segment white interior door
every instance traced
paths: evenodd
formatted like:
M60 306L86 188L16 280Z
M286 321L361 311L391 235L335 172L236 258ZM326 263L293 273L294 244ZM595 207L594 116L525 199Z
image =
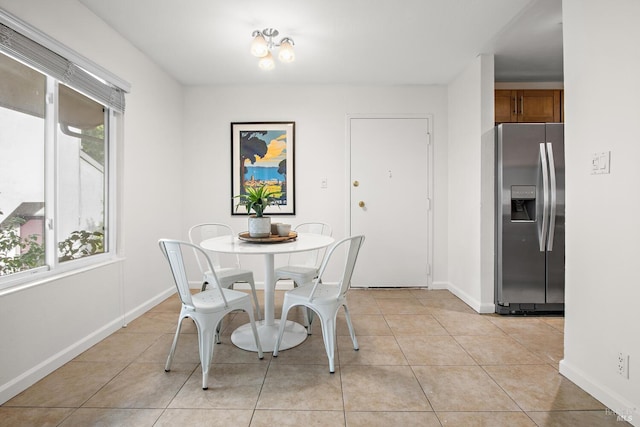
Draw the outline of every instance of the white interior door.
M365 234L366 240L361 250L351 286L362 287L424 287L430 285L430 260L429 249L430 211L429 122L427 118L371 118L349 117L350 152L350 223L351 235Z

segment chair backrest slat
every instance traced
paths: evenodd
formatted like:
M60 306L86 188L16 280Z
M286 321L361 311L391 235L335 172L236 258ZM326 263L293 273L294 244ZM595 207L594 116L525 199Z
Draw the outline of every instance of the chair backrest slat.
M315 250L292 253L289 256L287 264L317 268L320 266L325 250L326 249ZM332 236L332 230L330 225L320 222L308 222L306 223L301 223L295 227L295 231L299 233L307 233L328 236Z
M184 249L192 249L192 253L198 258L204 259L205 267L210 269L215 282L213 289L217 289L223 300L226 308L228 304L222 288L217 284L219 283L209 257L203 249L191 243L169 239L160 239L159 244L160 248L168 262L182 303L195 310L191 296L187 271L184 260Z
M187 274L179 243L175 241L161 240L160 243L160 247L169 263L170 269L179 293L180 298L183 303L188 306L193 307Z
M351 284L351 280L359 252L361 246L364 241L364 235L356 236L351 238L351 242L349 246L344 272L340 284L340 295L344 296L348 290Z
M336 243L331 247L326 255L320 268L318 278L315 280L314 287L309 297L309 301L312 301L315 293L319 286L322 286L323 276L328 266L336 255L336 251L348 245L346 258L338 286L337 298L345 295L349 289L358 254L365 238L362 234L356 236L348 237L341 240Z
M228 225L220 223L202 223L194 225L190 228L188 233L190 242L194 244L199 245L204 240L217 237L226 236L233 236L235 231ZM208 254L213 266L216 270L225 267L240 268L239 258L237 255L225 254L221 254L209 251L204 251ZM202 257L197 257L198 265L204 274L204 263L200 258Z

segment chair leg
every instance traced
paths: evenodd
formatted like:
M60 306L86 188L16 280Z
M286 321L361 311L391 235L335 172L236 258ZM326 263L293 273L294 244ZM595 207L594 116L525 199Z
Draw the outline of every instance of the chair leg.
M335 352L335 316L328 316L320 315L323 337L324 342L327 355L329 362L329 370L331 374L335 372L334 358Z
M307 335L312 335L312 327L315 314L315 312L307 307L302 307L304 308L303 315L304 321L304 325L307 329ZM322 283L321 281L320 279L320 283ZM316 277L312 278L315 279Z
M313 310L306 308L305 312L306 316L305 320L308 324L307 329L307 333L308 335L312 335L312 327L315 315L315 313Z
M219 322L216 326L215 333L215 342L216 344L220 344L221 342L220 337L220 333L222 328L222 324L224 320L224 317L222 320L221 318Z
M353 344L354 350L359 350L359 348L357 340L350 315L348 307L345 303L343 306L345 311L345 316L347 323L349 331Z
M308 308L304 306L300 306L303 316L303 323L304 325L307 330L307 335L312 335L311 325L310 316L310 312Z
M165 372L169 372L172 364L175 351L179 337L181 329L182 321L186 318L181 316L178 321L178 323L176 331L172 345L165 365Z
M253 297L253 299L255 307L257 320L262 320L262 318L260 308L259 300L258 300L256 291L255 284L252 280L251 282L249 282L251 289Z
M250 321L250 323L256 344L258 352L259 359L263 359L264 355L260 340L255 323L255 320L253 312L253 308L250 302L249 303L245 310L248 314Z
M273 353L273 357L277 357L286 324L288 313L291 307L284 302L283 304L282 311L277 339L274 348Z
M307 335L312 335L311 323L312 323L313 316L313 312L305 306L300 305L300 308L302 312L303 318L303 324L304 326L307 330ZM299 286L295 279L293 282L294 288Z
M198 330L199 348L202 373L202 386L203 390L208 389L208 376L214 350L214 331L207 327L199 325Z

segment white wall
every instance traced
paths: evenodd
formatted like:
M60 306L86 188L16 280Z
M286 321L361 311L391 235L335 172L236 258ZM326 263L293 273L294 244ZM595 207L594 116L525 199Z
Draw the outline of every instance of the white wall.
M448 277L450 290L479 312L493 312L493 274L491 269L486 269L486 263L491 263L492 257L482 256L481 248L487 244L487 233L491 233L493 228L482 228L483 221L487 221L487 210L482 207L491 206L492 199L482 200L482 189L486 182L487 165L483 165L481 160L487 157L483 147L486 143L485 133L492 133L493 121L493 103L487 104L487 99L493 100L493 56L481 55L449 84L448 101L449 134L448 169L448 231Z
M480 297L481 306L479 312L484 313L495 313L495 257L496 253L495 242L495 113L494 104L495 100L494 55L480 55L480 69L481 105L480 109L481 121L481 173L480 196L481 200L480 215L480 270L481 274Z
M296 215L278 218L294 224L307 221L321 220L332 224L336 239L348 234L346 213L348 192L346 154L346 122L348 114L368 113L373 114L432 114L434 118L433 126L434 162L434 230L434 285L446 283L447 267L446 207L447 151L446 87L436 86L351 87L343 86L288 86L257 86L193 87L186 90L185 113L185 211L183 230L198 222L213 221L228 222L237 232L246 229L246 216L231 216L230 165L231 161L230 123L246 121L296 121L295 159L296 199ZM243 259L243 266L255 269L257 281L263 281L262 259ZM320 185L322 177L327 177L328 188L321 190Z
M180 237L182 232L182 102L183 88L152 63L141 53L75 0L0 0L0 7L21 19L131 83L133 91L126 96L127 106L123 132L126 136L118 156L121 181L119 232L123 258L118 262L70 276L61 277L17 292L0 294L0 336L3 342L0 357L0 402L3 402L121 326L125 317L129 320L150 308L174 290L156 242L159 237Z
M640 179L640 142L639 138L640 96L640 27L637 23L640 12L640 2L633 0L606 1L602 0L563 0L563 15L565 87L566 191L566 284L565 355L560 367L562 373L618 413L632 417L632 424L640 426L640 311L638 307L640 292L638 273L640 231L635 214L640 211L640 192L636 189ZM607 175L590 175L591 153L611 151L611 173ZM630 355L630 377L626 380L616 373L618 351Z
M173 290L155 241L160 237L185 237L189 224L214 219L227 220L240 230L247 218L230 216L230 121L295 120L297 125L296 158L298 195L296 222L320 218L335 224L337 238L346 232L345 130L347 114L366 113L377 114L428 113L434 116L435 187L434 204L435 227L434 284L448 284L478 310L486 301L486 273L481 252L484 246L481 190L486 165L478 162L487 139L487 58L481 57L447 87L348 87L336 86L262 87L202 87L183 89L75 0L0 0L0 6L132 83L132 92L127 97L124 144L119 154L122 181L120 234L125 260L0 297L0 403L120 326L123 312L129 320ZM564 0L567 191L567 300L564 361L560 364L562 373L612 408L626 414L633 410L634 424L639 418L640 377L637 368L640 355L636 301L640 298L636 269L640 228L633 224L634 213L640 210L640 193L633 188L640 178L634 159L640 157L637 123L640 112L640 58L636 43L640 35L635 19L640 13L638 1ZM591 152L612 151L611 175L589 175ZM615 373L617 351L630 354L630 380L623 379ZM319 189L321 177L328 177L328 189ZM300 188L314 189L310 194L301 194Z
M446 283L447 267L447 151L446 88L418 86L372 88L333 86L188 88L183 99L183 88L161 71L137 50L75 0L28 0L20 2L0 0L1 7L131 83L132 91L128 94L123 133L126 137L118 155L121 180L119 236L122 260L93 270L55 279L34 287L0 296L1 321L21 307L20 323L0 321L0 333L11 347L0 355L0 402L6 400L149 308L174 290L156 243L159 237L184 238L190 224L213 219L230 222L239 231L247 217L230 217L230 121L295 120L297 128L296 153L297 215L290 222L299 222L320 218L334 224L336 238L347 234L345 140L347 114L432 114L435 165L434 212L435 224L434 283ZM37 312L24 309L25 304L48 307ZM327 177L328 189L320 190L320 180ZM261 271L261 261L254 260L255 270ZM301 188L313 189L303 194Z

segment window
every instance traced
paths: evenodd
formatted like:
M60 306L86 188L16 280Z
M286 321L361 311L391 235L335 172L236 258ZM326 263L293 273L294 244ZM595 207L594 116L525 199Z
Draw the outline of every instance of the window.
M113 144L116 124L124 109L124 91L4 24L6 16L0 10L0 289L31 278L36 274L66 270L100 261L115 253L114 218Z
M45 135L45 107L46 77L0 53L0 276L12 274L44 265L44 251Z
M100 104L63 85L59 85L58 94L57 159L58 178L57 193L57 236L58 260L64 262L105 252L105 220L107 208L106 202L105 137L104 139L105 108Z

